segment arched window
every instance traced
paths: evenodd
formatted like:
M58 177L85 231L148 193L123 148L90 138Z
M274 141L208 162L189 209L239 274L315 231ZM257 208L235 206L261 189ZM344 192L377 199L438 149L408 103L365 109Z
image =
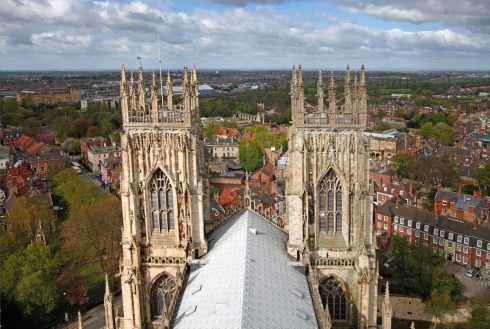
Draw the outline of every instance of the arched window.
M174 219L173 190L168 177L159 169L154 175L150 183L151 201L151 213L153 226L154 230L167 231L175 228Z
M342 231L342 211L343 207L342 200L342 187L339 179L331 169L319 184L319 214L318 218L319 222L319 228L320 232L324 232L333 233Z
M157 279L153 286L151 290L151 312L152 318L158 318L163 316L164 312L168 310L173 297L176 290L176 280L172 277L166 274L164 274Z
M330 316L333 321L338 321L347 320L347 301L344 292L340 283L336 278L332 277L328 277L321 281L319 286L319 290L320 296L324 310L328 307L328 309Z

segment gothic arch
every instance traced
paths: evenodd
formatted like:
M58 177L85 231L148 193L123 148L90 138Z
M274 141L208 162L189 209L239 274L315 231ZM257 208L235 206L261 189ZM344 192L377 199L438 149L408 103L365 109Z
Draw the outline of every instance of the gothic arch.
M345 181L337 169L331 166L326 170L317 183L317 193L316 197L317 201L317 210L316 219L318 222L318 229L319 233L334 234L338 233L342 234L347 211L348 201Z
M172 231L176 229L176 212L177 208L176 191L175 186L166 172L159 167L156 167L147 178L146 185L146 196L147 218L153 231L166 232Z
M150 309L151 319L163 318L165 312L168 312L176 293L177 289L177 279L173 276L166 272L164 272L154 280L151 286L150 291ZM166 315L171 316L171 313Z
M341 322L349 320L350 304L350 295L346 285L341 279L334 275L328 275L319 280L318 290L323 309L324 311L328 308L330 317L333 323L339 321Z

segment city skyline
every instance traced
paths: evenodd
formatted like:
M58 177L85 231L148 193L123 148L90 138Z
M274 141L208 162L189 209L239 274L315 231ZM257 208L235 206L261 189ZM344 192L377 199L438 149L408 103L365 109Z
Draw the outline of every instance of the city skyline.
M364 64L370 70L490 70L487 59L490 54L490 4L484 1L415 1L408 3L386 0L368 0L360 4L351 0L333 1L244 0L128 1L48 0L44 2L7 0L0 10L0 51L2 55L0 70L115 70L124 62L130 69L139 65L136 56L141 56L146 69L158 68L157 33L160 37L164 69L181 68L184 63L194 64L200 69L288 69L292 63L303 63L306 69L342 69L347 61L353 68Z

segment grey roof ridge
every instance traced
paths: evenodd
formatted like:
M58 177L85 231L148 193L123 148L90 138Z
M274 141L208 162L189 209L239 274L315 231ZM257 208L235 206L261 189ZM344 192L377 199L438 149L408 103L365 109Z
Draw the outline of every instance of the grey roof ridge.
M244 209L243 214L247 215L246 221L247 220L246 224L245 235L245 255L244 276L244 280L242 290L242 298L241 313L240 328L244 328L245 320L245 292L247 285L247 272L249 264L248 258L249 258L250 251L248 247L249 241L249 233L248 235L250 224L250 213L246 213L248 209Z
M266 219L259 213L251 209L247 208L242 211L246 212L244 211L250 211L251 213L256 215L263 221L282 231L282 232L287 234L289 238L289 232L278 226L271 221Z

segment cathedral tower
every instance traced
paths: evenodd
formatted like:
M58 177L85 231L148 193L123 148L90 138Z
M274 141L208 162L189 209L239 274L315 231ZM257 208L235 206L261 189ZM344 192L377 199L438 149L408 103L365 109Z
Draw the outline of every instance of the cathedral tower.
M376 327L376 309L378 271L375 256L375 243L372 224L372 197L369 193L368 178L368 161L367 142L364 136L366 126L367 98L364 66L358 79L357 73L352 79L348 66L345 77L343 98L337 99L335 80L332 72L328 85L328 105L324 103L324 86L321 72L317 85L317 104L313 105L305 102L302 70L300 65L298 71L293 67L290 89L292 116L292 126L289 132L289 161L286 188L287 217L289 230L288 252L294 257L304 262L309 268L309 279L318 321L322 328L341 326L354 326L362 329Z
M199 115L198 85L195 67L190 73L184 66L182 86L182 99L173 105L172 83L169 73L167 81L167 103L161 105L155 73L148 94L143 77L143 71L140 65L136 84L132 74L128 84L124 65L121 76L120 94L123 123L121 138L122 155L121 194L123 213L123 225L122 238L123 252L121 280L124 315L122 322L123 328L168 328L186 269L188 261L207 252L207 245L204 234L204 227L209 211L209 190L204 163L202 127Z

